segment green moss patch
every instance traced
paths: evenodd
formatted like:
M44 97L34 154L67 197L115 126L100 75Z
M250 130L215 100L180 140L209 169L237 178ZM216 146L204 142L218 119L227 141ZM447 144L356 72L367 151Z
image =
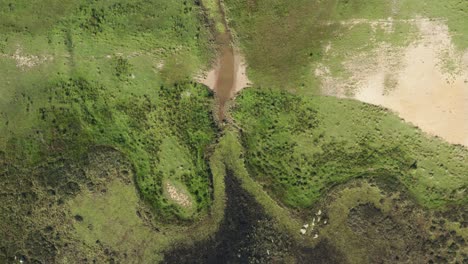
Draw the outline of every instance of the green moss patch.
M106 193L101 193L83 192L68 203L74 216L73 224L77 237L83 241L87 246L92 248L104 246L119 252L119 255L127 255L128 260L140 258L149 261L154 256L154 252L157 250L152 229L145 225L141 218L138 217L138 212L139 198L134 186L117 181L114 181L106 187Z

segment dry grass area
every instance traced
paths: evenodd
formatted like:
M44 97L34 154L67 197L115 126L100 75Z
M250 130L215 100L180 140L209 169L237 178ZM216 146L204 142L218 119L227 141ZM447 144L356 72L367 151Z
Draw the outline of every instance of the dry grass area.
M354 98L364 102L383 106L395 111L404 119L414 124L430 134L441 137L451 143L468 146L468 52L464 53L454 47L448 28L443 20L432 20L424 18L418 18L404 21L413 25L418 31L418 38L406 47L397 47L387 43L383 43L373 50L370 57L368 51L355 53L348 57L343 63L346 70L349 74L346 78L334 76L326 66L320 65L314 73L322 80L322 88L324 93L337 96ZM361 19L349 21L349 26L352 27L358 24L367 23L372 27L385 26L386 30L392 31L393 20L374 21ZM325 53L333 53L333 46L328 45L325 49Z

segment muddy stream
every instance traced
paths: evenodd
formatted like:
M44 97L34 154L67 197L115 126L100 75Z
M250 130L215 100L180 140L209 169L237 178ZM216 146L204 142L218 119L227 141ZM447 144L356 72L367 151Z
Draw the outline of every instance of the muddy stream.
M276 220L267 215L262 207L255 198L242 188L240 183L232 171L227 170L225 181L227 198L224 217L217 232L207 239L196 242L189 246L185 244L175 245L165 253L163 263L273 263L324 263L340 263L332 247L325 241L320 243L313 249L299 245L285 230L278 229ZM205 76L199 80L214 91L217 104L216 116L221 123L227 121L227 106L229 101L243 88L249 85L242 57L232 44L231 34L225 20L224 21L226 31L215 36L219 57L213 69ZM220 9L224 20L224 14L220 5Z
M224 120L225 118L226 103L231 99L235 92L235 85L236 71L234 55L234 51L231 45L231 39L230 34L231 33L227 32L217 37L218 43L221 47L220 51L220 55L216 79L214 89L218 102L218 117L220 121Z
M199 78L200 82L208 86L215 94L217 105L217 110L216 117L221 122L226 121L226 108L228 101L234 97L236 93L249 85L249 81L246 74L246 67L243 58L238 49L234 48L231 32L226 21L224 11L219 3L220 12L223 18L223 21L225 32L220 32L216 30L216 35L215 40L217 48L218 57L212 69L203 76Z

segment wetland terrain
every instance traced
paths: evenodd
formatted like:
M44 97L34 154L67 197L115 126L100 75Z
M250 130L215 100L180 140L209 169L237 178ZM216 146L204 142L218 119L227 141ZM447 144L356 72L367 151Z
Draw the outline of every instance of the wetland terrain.
M95 1L91 0L0 1L0 263L324 263L468 263L468 119L468 2L456 0L335 0L329 1L311 0L196 0L192 1L130 0Z

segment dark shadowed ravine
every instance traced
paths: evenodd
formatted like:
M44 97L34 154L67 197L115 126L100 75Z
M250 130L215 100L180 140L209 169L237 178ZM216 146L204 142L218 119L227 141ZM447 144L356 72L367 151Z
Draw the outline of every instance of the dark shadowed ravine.
M211 264L234 263L310 263L322 264L345 263L342 259L339 259L340 254L325 241L321 242L314 248L305 248L295 242L287 232L276 228L276 221L264 213L263 209L249 193L242 188L239 181L231 171L227 171L225 182L227 199L224 219L221 223L218 231L209 239L197 242L193 246L179 245L174 245L173 249L166 252L163 262L168 264L201 263Z

